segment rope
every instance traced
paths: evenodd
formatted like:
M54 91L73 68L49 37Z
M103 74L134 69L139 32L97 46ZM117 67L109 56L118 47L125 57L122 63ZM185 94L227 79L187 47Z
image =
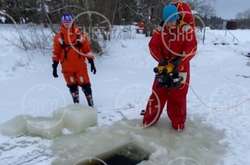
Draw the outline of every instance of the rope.
M250 102L250 98L245 99L244 101L240 102L237 104L231 106L225 107L214 107L209 105L200 97L192 86L190 86L190 88L192 92L194 95L202 105L209 109L214 110L220 110L224 109L231 110L236 108L240 106L241 105L246 104L244 103Z

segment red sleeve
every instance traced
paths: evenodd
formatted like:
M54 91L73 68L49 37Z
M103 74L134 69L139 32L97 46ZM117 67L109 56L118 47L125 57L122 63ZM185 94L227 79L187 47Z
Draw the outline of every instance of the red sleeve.
M149 48L151 55L156 61L160 62L160 61L162 57L162 50L161 46L162 44L161 36L161 32L157 31L155 31L149 43Z
M184 15L183 16L183 21L188 24L194 27L195 25L194 16L193 16L191 8L189 4L185 3L179 3L177 7L180 12L184 12L180 14Z
M60 42L60 38L61 40L60 35L57 34L54 38L53 43L53 51L52 60L55 61L59 62L61 58L62 50L62 48Z

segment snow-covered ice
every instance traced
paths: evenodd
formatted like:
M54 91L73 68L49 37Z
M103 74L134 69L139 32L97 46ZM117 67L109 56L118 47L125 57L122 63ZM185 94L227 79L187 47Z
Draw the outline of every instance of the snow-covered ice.
M0 132L4 135L15 137L21 136L39 136L43 138L55 138L63 134L63 129L67 129L68 133L79 133L84 131L88 128L92 126L96 126L97 122L97 117L96 110L92 108L86 106L78 105L70 105L59 109L55 111L52 117L42 117L22 116L18 116L0 125Z

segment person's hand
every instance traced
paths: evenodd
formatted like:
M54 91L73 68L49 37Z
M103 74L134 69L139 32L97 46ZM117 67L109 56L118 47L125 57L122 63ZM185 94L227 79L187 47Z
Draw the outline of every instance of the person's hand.
M91 72L94 74L96 74L97 70L96 72L96 67L93 65L91 65Z
M85 53L87 54L82 53L81 55L89 59L89 60L93 59L91 60L95 60L95 57L93 53Z
M57 69L53 69L53 76L54 78L58 78L59 77L57 71Z
M89 59L89 61L91 68L91 72L94 74L96 74L97 71L95 66L94 61L93 59Z
M159 61L159 66L166 66L168 64L168 60L164 58Z
M177 68L181 63L181 57L175 57L177 58L173 59L171 63Z
M58 78L59 77L57 72L57 68L59 63L55 61L54 60L52 66L53 72L54 73L52 73L54 78Z

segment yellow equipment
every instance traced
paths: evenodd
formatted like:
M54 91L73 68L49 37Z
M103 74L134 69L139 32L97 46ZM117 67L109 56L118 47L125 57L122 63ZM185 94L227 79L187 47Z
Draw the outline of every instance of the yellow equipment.
M170 74L168 73L173 73L175 68L174 64L170 63L168 63L168 64L164 66L160 66L160 64L158 67L154 68L154 72L158 74L161 74L165 72L165 73Z
M156 74L156 79L162 87L171 88L177 88L181 86L181 82L183 81L183 77L181 77L175 65L171 63L169 63L164 66L160 65L158 65L155 69L154 67L154 71Z

